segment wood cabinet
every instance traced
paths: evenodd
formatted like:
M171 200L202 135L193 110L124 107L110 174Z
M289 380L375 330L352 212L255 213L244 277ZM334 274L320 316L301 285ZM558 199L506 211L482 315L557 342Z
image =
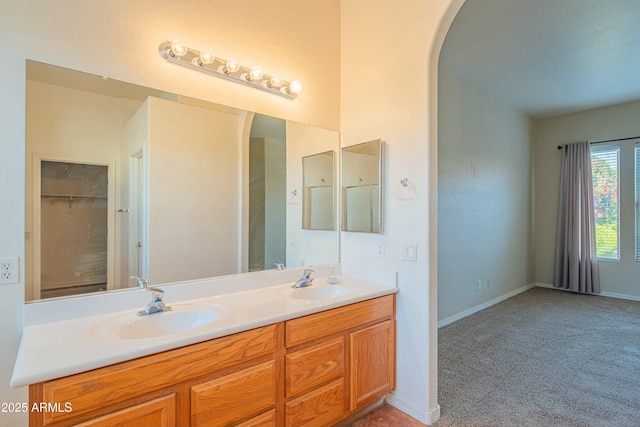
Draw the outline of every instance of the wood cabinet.
M330 426L380 398L395 387L395 295L389 295L263 327L58 379L30 385L30 408L34 403L48 405L48 411L34 411L30 413L30 426L78 426L88 427L111 426L143 427L202 426L275 427Z
M388 320L354 332L350 334L350 381L351 385L350 402L350 410L355 410L363 407L395 388L395 330L393 321Z
M285 383L286 397L285 426L329 426L382 397L395 387L395 297L390 295L295 319L285 322L285 344L287 348L285 360Z
M277 324L251 330L82 373L30 386L30 404L44 402L71 410L30 412L30 423L31 427L82 425L109 425L88 423L112 417L135 417L140 414L140 426L189 426L224 425L217 422L221 413L227 415L223 418L228 424L239 423L275 408L275 399L261 396L258 405L252 405L250 409L239 408L230 415L226 406L221 412L212 398L220 395L220 389L237 396L239 387L246 387L248 378L255 379L260 385L258 391L263 394L267 382L270 394L284 393L277 379L282 362L277 348L281 346L282 324ZM145 403L168 395L175 396L165 403L168 407L154 416L162 420L160 424L141 415L149 407ZM131 422L123 425L136 425Z

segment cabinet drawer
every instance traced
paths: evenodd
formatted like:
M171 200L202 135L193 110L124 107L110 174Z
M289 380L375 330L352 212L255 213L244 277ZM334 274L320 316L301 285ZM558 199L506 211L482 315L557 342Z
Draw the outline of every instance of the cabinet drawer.
M75 427L172 427L176 425L176 398L175 393L127 408L80 424L75 425Z
M275 408L251 419L236 425L235 427L276 427Z
M291 401L286 403L285 414L285 427L317 427L330 426L336 421L342 418L345 410L344 399L344 381L340 379Z
M291 347L365 324L374 321L392 317L394 312L393 301L393 295L390 295L318 313L287 321L285 325L285 338L287 347Z
M104 407L106 402L113 404L127 401L143 393L149 392L231 366L241 362L273 353L276 345L276 326L272 325L193 345L67 377L57 380L49 381L42 384L42 398L37 402L69 402L73 408L72 412L42 412L42 424L46 425L68 418L93 411Z
M269 409L275 405L276 396L276 376L275 361L270 361L191 387L191 426L212 426L221 427L237 423L247 419L253 415Z
M344 337L339 337L329 341L286 355L285 364L285 379L286 398L308 390L314 387L344 374L345 369L344 364Z

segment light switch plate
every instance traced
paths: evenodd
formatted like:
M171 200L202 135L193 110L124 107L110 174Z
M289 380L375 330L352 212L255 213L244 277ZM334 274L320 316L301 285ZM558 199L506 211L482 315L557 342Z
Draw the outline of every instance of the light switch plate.
M406 261L417 262L417 245L413 244L411 245L404 246L402 256L402 260Z

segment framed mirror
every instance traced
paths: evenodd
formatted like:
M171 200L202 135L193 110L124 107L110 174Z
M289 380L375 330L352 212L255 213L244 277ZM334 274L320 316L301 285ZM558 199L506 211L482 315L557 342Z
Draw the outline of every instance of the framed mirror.
M342 231L372 233L383 233L383 155L384 143L379 139L342 148Z
M335 230L335 221L334 198L335 200L334 174L335 152L333 150L304 157L302 159L303 181L303 195L302 193L303 217L302 228L309 230Z
M302 190L301 162L311 148L316 152L338 149L338 132L302 124L64 68L26 60L26 142L25 301L123 289L138 286L129 276L145 276L155 285L220 276L308 264L327 264L339 261L338 231L308 237L301 224L302 205L289 200L289 193Z

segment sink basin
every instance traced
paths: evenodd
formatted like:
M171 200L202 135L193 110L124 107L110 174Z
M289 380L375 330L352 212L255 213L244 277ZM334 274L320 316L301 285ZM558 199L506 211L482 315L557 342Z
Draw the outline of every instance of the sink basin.
M226 309L222 306L211 304L184 304L172 306L170 311L143 316L138 316L136 312L113 318L99 324L91 330L91 334L97 338L122 339L126 340L151 338L180 333L196 329L210 324L226 314Z
M291 298L306 300L321 300L341 297L349 294L352 290L348 287L340 285L325 285L317 286L313 285L309 287L291 289L287 296Z

